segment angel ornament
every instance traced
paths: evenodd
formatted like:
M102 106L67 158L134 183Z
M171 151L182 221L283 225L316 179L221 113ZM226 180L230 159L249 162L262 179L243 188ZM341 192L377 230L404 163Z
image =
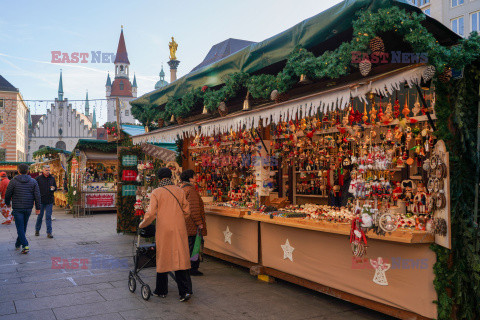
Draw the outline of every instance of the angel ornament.
M383 262L383 258L379 256L376 260L372 259L370 259L370 263L375 270L374 279L373 277L373 282L379 285L387 286L388 282L386 276L386 271L390 269L391 265L391 264Z

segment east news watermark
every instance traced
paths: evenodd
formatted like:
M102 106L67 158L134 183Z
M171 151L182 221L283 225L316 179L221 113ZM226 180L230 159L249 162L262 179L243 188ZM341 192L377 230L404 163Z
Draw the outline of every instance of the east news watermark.
M428 63L428 54L426 53L403 52L399 51L383 52L374 52L370 54L358 51L352 51L352 63L359 63L366 60L374 64L400 63L404 64L419 63Z
M392 257L390 258L383 258L383 262L391 265L391 269L414 270L419 270L428 269L429 265L428 264L428 258L420 259L411 259L399 257ZM351 269L375 269L370 262L371 259L362 257L352 257L352 262Z
M59 51L51 51L51 63L113 63L115 60L116 54L112 53L99 51L81 52L75 52L71 53Z
M105 269L109 270L118 269L129 269L128 263L128 259L122 258L123 259L111 258L70 258L70 259L59 257L51 257L51 263L52 261L51 269L79 270L96 269Z

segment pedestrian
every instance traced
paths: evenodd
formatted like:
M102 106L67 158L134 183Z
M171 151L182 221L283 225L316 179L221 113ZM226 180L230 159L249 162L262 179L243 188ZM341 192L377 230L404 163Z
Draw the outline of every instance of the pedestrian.
M53 238L52 231L52 215L54 199L54 193L57 189L55 178L50 174L50 165L44 165L42 169L42 173L36 179L40 190L41 198L41 208L40 213L37 218L35 229L35 236L39 236L40 230L42 226L43 218L45 214L45 219L47 231L47 238Z
M197 233L198 230L200 234L203 237L207 235L206 222L205 218L204 203L200 195L194 186L195 180L195 172L192 170L186 170L180 174L181 183L181 187L184 192L190 207L190 216L186 218L186 222L190 255L192 255ZM200 258L195 261L191 261L191 265L190 276L202 276L203 274L200 270L199 272Z
M8 185L10 181L7 176L6 172L1 172L0 175L0 213L4 216L6 220L1 224L3 224L7 225L12 223L13 217L11 214L11 208L8 208L5 203L5 195L7 188Z
M192 293L192 285L189 270L191 268L186 225L184 219L190 215L189 204L185 198L185 194L180 187L174 185L171 179L172 173L170 169L166 168L161 168L157 173L159 181L159 187L152 192L150 196L150 205L139 227L142 228L149 226L156 218L156 269L157 273L156 282L156 288L153 293L153 295L165 298L168 292L168 272L175 271L175 275L180 296L180 301L184 302L190 300Z
M13 215L17 231L17 239L15 245L16 250L19 250L21 245L23 248L21 253L26 255L29 251L28 242L26 238L26 233L28 221L33 207L35 203L36 215L40 214L41 200L40 192L37 181L28 175L29 165L22 163L18 165L19 175L15 176L10 182L7 188L5 196L5 202L7 206L13 208Z

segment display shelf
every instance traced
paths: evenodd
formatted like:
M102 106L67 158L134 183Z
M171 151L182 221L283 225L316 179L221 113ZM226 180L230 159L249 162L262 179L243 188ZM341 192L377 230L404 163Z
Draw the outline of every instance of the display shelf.
M249 210L250 209L244 208L236 208L219 206L209 205L211 206L206 205L205 208L205 213L213 214L218 215L230 217L240 218L246 214Z
M324 198L328 198L328 196L326 195L321 195L305 194L294 194L294 196L301 197L315 197Z
M314 221L297 218L290 218L278 217L270 218L269 216L254 212L249 215L242 216L243 218L262 222L310 230L337 234L350 236L351 223L344 223L320 221ZM382 235L378 235L370 231L366 234L367 239L374 239L387 241L413 244L418 243L434 243L434 235L424 231L397 229L396 231L389 233L383 236Z

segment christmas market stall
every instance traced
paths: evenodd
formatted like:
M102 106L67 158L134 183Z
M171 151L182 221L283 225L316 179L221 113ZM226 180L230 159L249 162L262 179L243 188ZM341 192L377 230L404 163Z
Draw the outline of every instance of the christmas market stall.
M55 178L57 186L57 191L55 191L54 197L55 205L63 207L67 207L67 185L68 177L66 172L67 164L67 158L70 156L71 152L61 149L50 147L46 147L42 148L33 153L33 157L36 162L30 166L30 171L32 176L38 176L42 171L44 165L50 165L50 174Z
M166 166L171 168L174 173L178 176L180 172L180 167L176 161L176 145L173 143L144 143L144 144L133 146L124 146L119 148L118 156L120 177L118 181L117 202L117 232L136 232L138 226L143 216L148 208L150 194L156 186L158 182L156 176L156 172L161 168Z
M8 177L10 180L13 179L14 176L18 174L18 173L17 169L19 164L24 163L28 164L29 165L33 164L33 162L16 162L4 161L0 161L0 172L6 172Z
M117 144L113 142L108 142L104 140L80 139L69 158L67 171L69 180L67 197L68 203L72 208L76 206L83 211L112 211L116 209L116 195L117 155Z
M479 166L478 115L480 38L476 32L463 39L406 1L380 0L349 0L341 3L265 41L253 44L238 52L183 77L171 84L132 101L132 114L144 124L157 123L157 129L132 137L133 144L177 140L182 168L197 172L197 188L206 201L208 235L205 239L205 253L251 268L251 274L277 277L403 319L475 319L480 317L480 261L477 223Z

